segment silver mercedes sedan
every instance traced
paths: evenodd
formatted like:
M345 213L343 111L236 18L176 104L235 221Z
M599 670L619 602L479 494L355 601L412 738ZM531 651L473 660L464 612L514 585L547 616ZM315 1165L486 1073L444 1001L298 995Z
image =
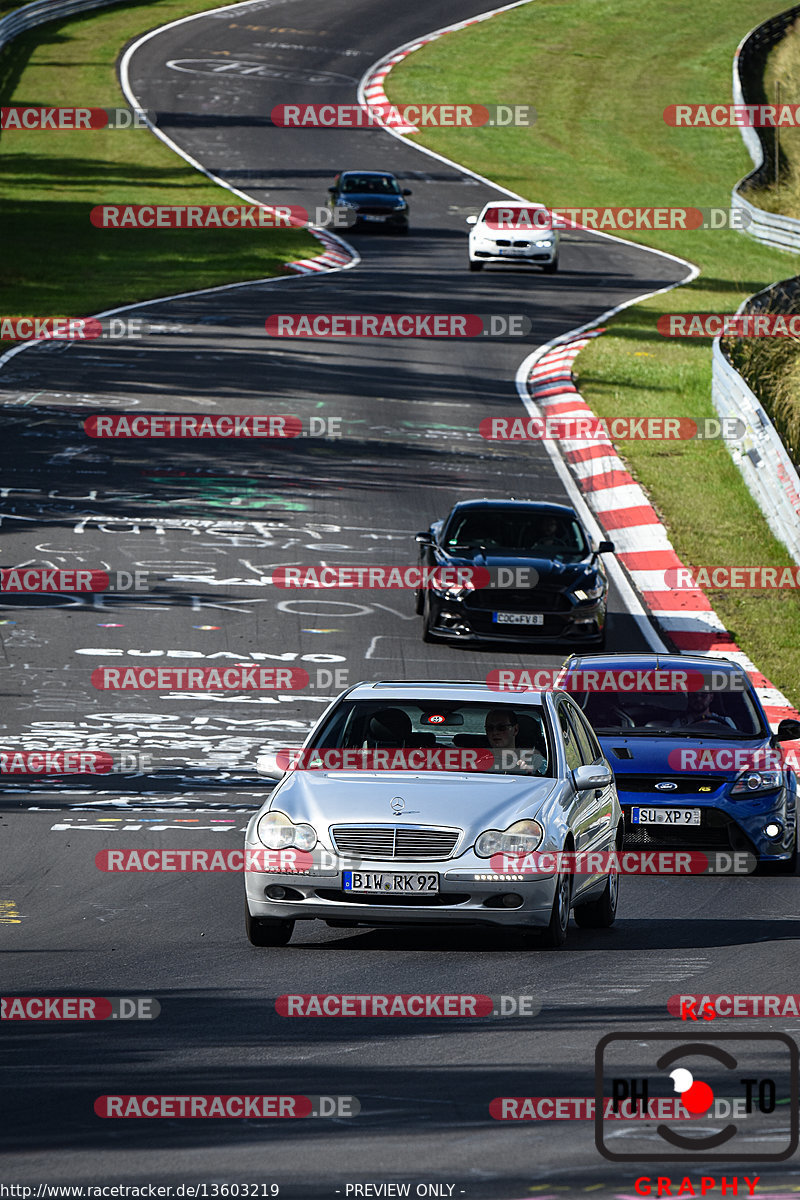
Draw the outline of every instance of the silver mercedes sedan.
M360 683L346 690L327 708L301 747L260 756L258 770L281 781L248 825L245 850L246 928L250 942L258 946L286 945L298 920L320 919L335 927L425 924L478 924L538 933L524 942L556 948L565 943L571 909L579 926L599 928L614 923L619 879L613 852L622 847L623 821L612 772L590 725L568 694L556 691L512 694L492 690L485 683L385 681Z

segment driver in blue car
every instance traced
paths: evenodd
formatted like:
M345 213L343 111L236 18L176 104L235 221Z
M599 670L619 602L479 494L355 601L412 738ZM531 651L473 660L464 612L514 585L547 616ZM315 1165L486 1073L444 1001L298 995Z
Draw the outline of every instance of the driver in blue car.
M714 693L697 691L688 693L686 711L672 722L672 728L688 727L701 722L714 722L735 729L735 723L728 717L713 710L712 706L714 699Z

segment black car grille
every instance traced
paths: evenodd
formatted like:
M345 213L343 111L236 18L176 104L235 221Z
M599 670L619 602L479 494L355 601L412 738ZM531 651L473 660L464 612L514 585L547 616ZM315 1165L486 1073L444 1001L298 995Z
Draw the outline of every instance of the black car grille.
M410 861L436 860L450 857L461 835L461 830L457 829L426 827L405 827L333 826L330 831L335 849L343 856L374 860L400 859Z
M625 824L624 849L678 848L687 850L728 849L755 852L753 845L740 828L725 813L713 808L701 808L701 824L696 826L640 825L631 823L630 807L624 804L623 811Z
M649 775L617 772L616 777L616 784L619 791L651 794L665 804L669 803L670 797L689 794L706 796L719 790L727 781L726 777L703 772L683 773L679 776ZM676 785L667 790L658 789L657 784L666 782Z
M401 211L393 207L374 205L359 204L356 212L360 215L371 215L392 216Z
M482 610L539 613L562 613L570 611L572 607L565 593L557 589L536 588L518 589L502 589L492 590L481 588L469 594L464 603L468 610Z

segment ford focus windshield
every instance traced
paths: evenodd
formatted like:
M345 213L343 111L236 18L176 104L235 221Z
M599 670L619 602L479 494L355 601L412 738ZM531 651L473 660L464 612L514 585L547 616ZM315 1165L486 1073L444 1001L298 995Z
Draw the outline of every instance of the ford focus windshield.
M657 694L642 692L603 691L575 693L574 697L598 734L619 734L627 736L651 736L722 738L756 738L765 734L748 693L739 691L694 691Z

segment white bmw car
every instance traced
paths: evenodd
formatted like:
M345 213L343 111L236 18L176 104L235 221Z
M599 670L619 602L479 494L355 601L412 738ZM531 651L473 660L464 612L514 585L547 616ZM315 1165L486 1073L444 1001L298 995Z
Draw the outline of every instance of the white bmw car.
M249 823L246 836L246 930L251 943L262 947L287 944L296 921L320 919L333 926L465 923L540 932L543 943L556 948L565 942L571 909L579 926L602 927L614 923L619 883L614 855L583 858L583 852L621 849L624 824L612 773L589 722L566 692L532 692L519 696L492 690L484 683L396 682L359 683L345 691L326 709L300 750L263 755L257 763L260 771L281 781ZM558 851L576 852L581 858L557 857Z
M504 200L489 202L479 215L467 217L467 223L473 226L469 234L468 261L471 272L481 270L486 262L519 263L540 265L545 273L554 273L558 270L559 248L559 232L553 225L548 211L543 204Z

